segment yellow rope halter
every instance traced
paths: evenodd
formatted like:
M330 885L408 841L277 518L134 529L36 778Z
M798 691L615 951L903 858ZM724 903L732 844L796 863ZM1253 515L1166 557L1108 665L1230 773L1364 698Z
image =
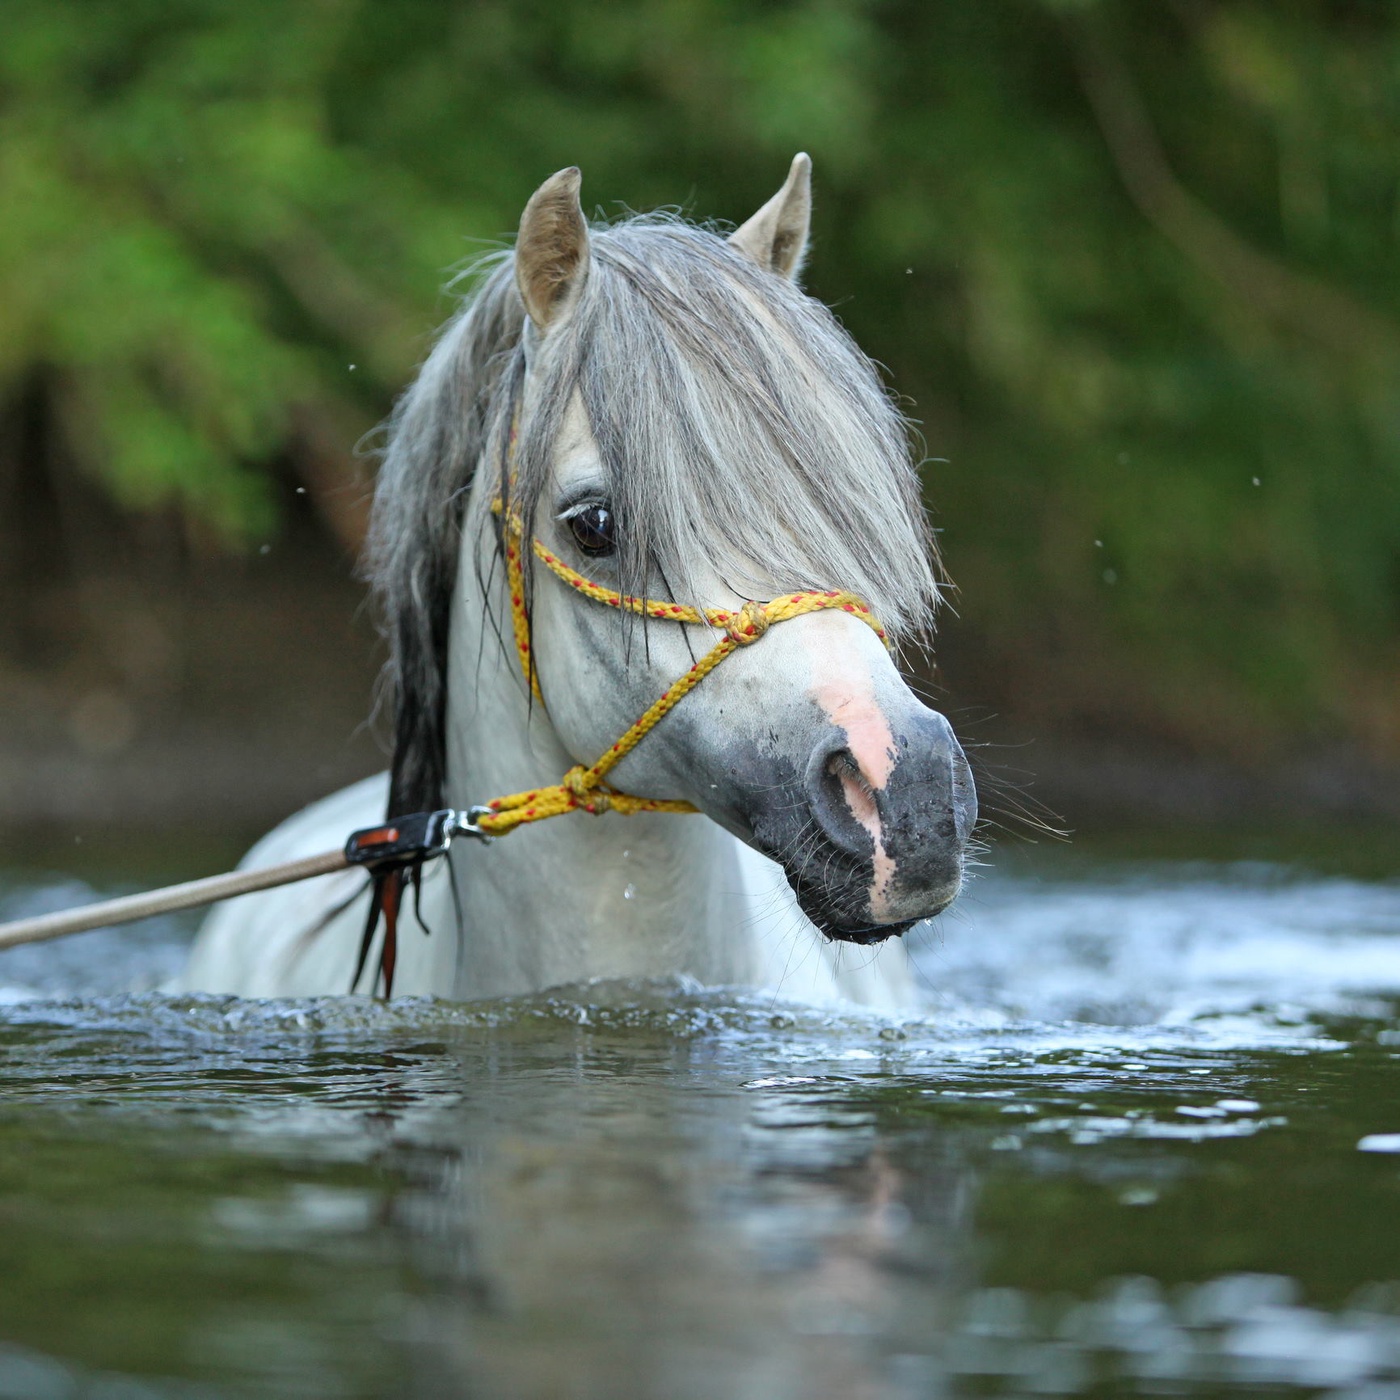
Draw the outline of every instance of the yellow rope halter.
M472 813L477 832L491 836L505 835L524 824L575 811L599 814L608 811L693 813L699 810L687 801L634 797L620 792L605 782L607 773L730 653L759 640L773 624L818 611L838 609L866 622L888 646L886 634L866 603L855 594L841 591L791 593L765 603L747 602L739 610L701 609L625 595L592 581L563 562L537 538L531 541L535 556L566 584L591 601L642 616L687 625L704 625L726 634L666 690L593 765L572 767L560 783L495 799ZM522 671L535 697L544 703L532 657L529 617L525 604L522 520L497 497L491 509L502 521L513 630Z

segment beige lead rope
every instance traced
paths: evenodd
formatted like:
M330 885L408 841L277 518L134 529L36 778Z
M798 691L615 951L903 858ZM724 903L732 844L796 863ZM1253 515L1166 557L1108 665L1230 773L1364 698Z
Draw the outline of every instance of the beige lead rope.
M214 876L68 910L0 924L0 950L199 907L240 896L354 868L373 874L394 869L417 869L426 861L445 854L455 836L485 837L473 823L474 813L444 809L401 816L380 825L352 832L341 849L262 868Z
M343 849L258 870L244 871L204 878L150 892L126 896L75 909L47 914L0 925L0 949L37 942L202 906L225 899L283 885L348 868L350 863Z

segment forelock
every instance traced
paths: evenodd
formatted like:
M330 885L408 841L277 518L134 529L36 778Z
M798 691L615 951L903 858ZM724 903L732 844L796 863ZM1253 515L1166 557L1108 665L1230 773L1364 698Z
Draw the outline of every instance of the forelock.
M740 592L761 585L780 592L816 587L847 589L867 598L896 640L926 632L937 600L936 566L905 421L870 362L831 313L789 281L762 270L712 231L653 215L594 231L590 279L568 323L543 343L518 453L520 501L531 519L550 474L559 427L575 393L582 398L622 528L620 564L625 592L642 593L662 585L681 601L698 602L701 580L717 571Z

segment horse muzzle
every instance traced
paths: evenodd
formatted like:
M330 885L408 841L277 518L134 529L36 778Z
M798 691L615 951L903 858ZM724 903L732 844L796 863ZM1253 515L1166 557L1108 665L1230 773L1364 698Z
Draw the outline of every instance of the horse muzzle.
M967 843L978 814L971 770L947 720L921 705L883 728L890 742L872 752L870 741L837 726L823 726L801 772L753 794L748 813L752 844L782 865L804 913L827 938L861 944L875 944L943 911L961 890Z

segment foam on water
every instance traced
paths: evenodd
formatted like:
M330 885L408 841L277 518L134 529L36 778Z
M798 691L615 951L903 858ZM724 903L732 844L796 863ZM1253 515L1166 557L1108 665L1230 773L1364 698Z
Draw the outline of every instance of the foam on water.
M1376 998L1400 993L1400 882L1370 883L1349 879L1307 877L1277 866L1251 863L1212 867L1195 864L1139 866L1070 883L1026 878L992 878L972 885L957 913L917 941L917 961L933 1002L956 1011L1048 1023L1078 1021L1111 1025L1186 1026L1230 1018L1242 1027L1251 1020L1268 1032L1314 1017L1373 1013Z
M910 934L909 943L925 996L925 1012L909 1024L936 1035L1016 1029L1061 1038L1073 1027L1132 1030L1162 1044L1178 1033L1197 1044L1206 1036L1226 1045L1301 1036L1318 1017L1385 1015L1400 987L1400 883L1308 877L1274 865L1159 864L1106 872L1070 882L996 874L973 883L952 915ZM198 915L186 915L0 952L0 1003L36 999L75 1000L157 990L177 973ZM0 878L0 921L87 902L104 894L74 880L36 883ZM787 1006L785 998L734 996L728 1023L736 1030L752 1012L759 1021ZM341 1006L350 1020L446 1015L412 1002L375 1010L352 1001ZM484 1008L452 1014L511 1016L509 1001L490 1014ZM314 1014L333 1017L338 998ZM851 959L872 957L868 950L850 948Z

